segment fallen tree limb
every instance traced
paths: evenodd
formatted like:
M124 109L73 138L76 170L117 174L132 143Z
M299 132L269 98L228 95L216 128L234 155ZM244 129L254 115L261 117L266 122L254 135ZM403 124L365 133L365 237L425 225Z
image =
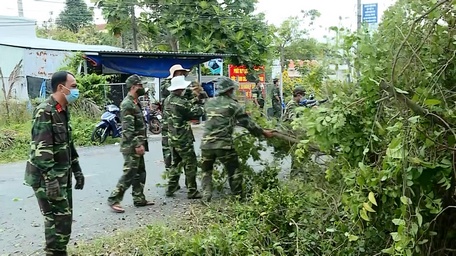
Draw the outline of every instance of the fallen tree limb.
M434 113L430 112L429 110L422 107L418 105L403 94L396 91L395 88L384 81L380 81L380 88L386 91L391 96L393 96L400 101L405 103L406 106L410 109L416 114L426 118L430 121L441 126L446 129L450 129L453 133L453 127L455 127L443 118Z
M273 136L279 139L281 139L287 141L291 143L297 144L301 142L300 140L287 134L281 132L276 130L273 131ZM308 145L308 149L313 152L320 152L320 150L317 146L313 145Z

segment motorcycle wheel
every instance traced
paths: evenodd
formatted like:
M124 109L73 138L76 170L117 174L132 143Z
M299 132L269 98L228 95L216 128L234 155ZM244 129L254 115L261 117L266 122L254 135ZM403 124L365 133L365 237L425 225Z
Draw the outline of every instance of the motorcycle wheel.
M96 141L100 143L106 142L105 141L107 137L109 132L107 127L104 128L100 127L96 127L93 132L91 138L91 139L94 143Z
M156 119L153 119L149 120L149 126L148 124L149 128L148 126L150 132L154 134L159 134L161 133L161 129L162 129L160 121Z

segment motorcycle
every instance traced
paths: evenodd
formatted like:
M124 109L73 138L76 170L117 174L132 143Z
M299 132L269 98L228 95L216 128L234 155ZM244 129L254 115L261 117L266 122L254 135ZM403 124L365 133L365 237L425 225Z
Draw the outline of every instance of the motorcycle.
M162 123L161 125L162 116L160 111L159 108L151 109L149 107L145 107L147 108L143 109L143 113L148 130L153 134L160 134L162 129Z
M312 93L308 99L303 99L299 102L299 106L302 106L310 108L317 106L328 101L328 99L320 100L321 101L313 99L315 98L313 94Z
M120 137L122 133L122 129L120 119L120 109L115 105L111 104L106 106L105 109L106 111L102 114L100 122L96 126L92 134L91 139L93 141L98 141L102 144L110 134L114 138Z

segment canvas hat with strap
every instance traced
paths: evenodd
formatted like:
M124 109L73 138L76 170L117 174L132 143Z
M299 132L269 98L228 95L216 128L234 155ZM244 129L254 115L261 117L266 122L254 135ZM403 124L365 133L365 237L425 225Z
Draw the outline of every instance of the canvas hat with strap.
M171 79L171 84L168 88L168 91L172 92L173 91L181 89L186 89L191 83L191 81L187 81L184 76L178 76Z
M135 74L130 76L126 79L126 88L129 89L134 85L144 85L148 83L143 81L142 81L141 77Z
M169 71L170 73L170 75L166 78L171 79L173 77L175 72L178 71L183 71L190 72L190 69L186 69L181 66L183 65L177 64L176 64L172 66Z

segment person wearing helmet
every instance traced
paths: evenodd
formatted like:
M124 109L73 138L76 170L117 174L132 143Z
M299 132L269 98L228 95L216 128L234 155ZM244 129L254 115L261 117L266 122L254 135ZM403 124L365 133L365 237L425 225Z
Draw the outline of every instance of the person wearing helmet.
M239 169L239 161L238 156L234 148L232 136L234 131L235 125L238 123L255 136L259 136L272 137L272 132L268 130L264 130L252 121L243 108L234 97L235 88L237 87L234 81L226 77L220 77L216 82L218 92L218 96L207 100L205 104L205 112L207 115L207 119L204 125L204 130L200 148L201 148L202 165L201 165L203 176L202 180L203 200L207 202L211 200L212 196L212 175L214 164L217 159L225 166L227 172L230 188L233 194L242 198L244 197L243 188L243 180L242 173Z
M299 102L305 97L306 91L303 87L299 86L298 86L294 88L293 93L293 99L292 99L287 103L283 117L283 121L285 126L288 126L289 130L289 131L293 132L293 127L291 125L292 121L298 117L297 110L299 106ZM291 154L291 166L290 177L294 177L298 174L300 173L299 164L299 159L297 159L293 151Z
M299 103L304 97L306 92L304 88L300 86L297 86L293 91L293 99L292 99L287 103L283 117L282 121L287 122L291 122L296 116L296 109L299 105Z

